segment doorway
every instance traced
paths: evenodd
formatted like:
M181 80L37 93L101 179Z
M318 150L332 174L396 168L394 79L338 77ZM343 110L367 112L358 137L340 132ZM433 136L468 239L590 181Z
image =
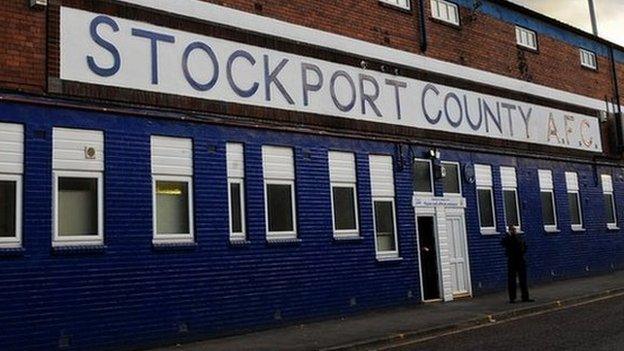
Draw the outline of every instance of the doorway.
M447 228L449 244L449 258L451 278L452 291L454 298L470 297L470 275L468 265L466 236L464 220L462 216L447 216Z
M435 220L433 216L422 216L417 219L419 247L420 253L419 252L423 295L423 300L427 301L440 299L440 287L438 263L438 256L435 229Z

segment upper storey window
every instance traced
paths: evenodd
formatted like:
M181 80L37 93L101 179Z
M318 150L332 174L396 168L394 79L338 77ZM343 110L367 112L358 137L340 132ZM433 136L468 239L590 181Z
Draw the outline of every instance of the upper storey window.
M448 1L442 0L431 0L431 9L432 17L439 20L455 25L460 26L459 11L458 5Z
M389 4L406 10L410 10L411 6L410 7L411 0L378 0L381 2Z
M536 32L522 27L516 26L516 38L517 44L523 47L528 48L534 50L538 50L538 45L537 36Z
M580 49L580 56L581 64L582 66L590 69L595 70L597 69L597 62L596 55L595 53L588 50L582 49Z

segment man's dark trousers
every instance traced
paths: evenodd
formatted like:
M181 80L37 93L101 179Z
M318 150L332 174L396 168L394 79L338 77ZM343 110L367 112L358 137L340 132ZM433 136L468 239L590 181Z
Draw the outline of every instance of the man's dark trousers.
M516 261L508 260L508 286L509 298L511 302L516 300L517 289L516 278L518 278L520 284L521 294L522 300L528 300L529 298L527 279L526 263L522 260L520 261Z

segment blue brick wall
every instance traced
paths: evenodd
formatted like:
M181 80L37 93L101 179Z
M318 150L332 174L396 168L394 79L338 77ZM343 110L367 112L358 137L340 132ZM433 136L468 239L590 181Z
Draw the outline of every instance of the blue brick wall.
M420 302L420 289L413 209L411 205L412 187L410 158L424 156L428 149L419 147L406 148L383 142L219 126L15 104L0 103L0 121L25 124L24 253L16 256L0 252L0 302L0 350L58 350L60 340L69 342L69 349L119 349L207 337L305 320L342 315L363 310ZM600 185L591 166L442 149L442 159L468 164L484 163L493 165L498 228L504 231L502 203L498 165L513 165L519 169L519 191L523 222L529 246L530 275L533 281L546 281L606 271L624 264L623 235L618 231L606 231ZM52 130L54 126L103 130L105 137L105 250L91 252L55 252L51 250L51 181ZM194 184L196 248L158 251L152 247L150 138L154 134L192 138L194 143ZM290 145L295 151L299 243L270 244L265 241L265 229L261 145ZM375 257L368 157L370 153L394 154L400 262L377 262ZM361 240L334 241L332 229L327 151L331 149L356 152ZM466 217L474 294L505 288L505 260L500 245L500 236L482 236L479 231L474 184L462 183L468 205ZM230 245L228 235L225 142L236 141L245 143L248 244ZM542 230L537 177L537 168L553 169L561 233L547 234ZM570 233L563 171L578 171L587 232ZM624 185L617 169L614 178L619 217L624 219ZM179 333L180 325L187 326L189 332ZM442 192L438 181L435 192Z

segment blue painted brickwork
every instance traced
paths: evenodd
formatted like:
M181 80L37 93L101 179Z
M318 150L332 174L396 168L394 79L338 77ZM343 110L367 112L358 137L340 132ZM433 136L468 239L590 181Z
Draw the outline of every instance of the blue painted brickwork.
M0 121L24 123L26 136L24 216L24 254L16 257L0 255L0 302L0 350L56 350L60 341L67 341L70 349L120 349L211 336L305 320L347 314L366 309L420 302L420 291L413 210L411 206L412 187L410 158L424 156L427 148L400 148L390 143L179 122L3 103L0 107ZM467 164L484 163L493 165L498 228L504 230L502 201L498 165L517 166L523 223L529 246L530 275L533 281L566 278L593 273L606 271L624 264L624 235L618 231L606 231L600 186L590 166L445 150L441 150L443 159ZM53 126L104 130L105 138L105 250L90 252L52 252L51 247L51 138ZM150 139L152 134L193 138L196 247L176 250L155 250L152 246ZM295 153L299 243L268 244L265 239L265 228L261 146L267 144L293 146ZM400 255L403 261L380 263L375 259L368 159L370 153L394 154ZM357 166L361 240L335 241L332 237L327 150L355 151ZM479 231L474 184L462 183L468 206L466 214L474 293L503 289L505 284L505 260L500 245L500 235L482 236ZM245 143L248 245L234 246L228 242L225 142L236 141ZM537 177L537 168L553 169L561 233L547 234L542 230ZM583 233L570 233L563 171L578 170L587 231ZM624 218L624 184L620 179L621 170L598 169L598 172L613 172L619 218ZM179 333L182 324L188 328L188 333Z
M482 4L478 11L484 13L497 19L527 28L535 31L540 35L546 35L560 41L565 42L571 45L590 50L603 57L609 57L608 46L581 35L574 33L555 25L547 23L538 19L512 10L502 5L493 3L486 0L481 2ZM452 0L456 3L471 10L476 2L473 0ZM617 50L615 56L617 61L624 62L624 53ZM589 13L587 13L587 20L589 23Z

